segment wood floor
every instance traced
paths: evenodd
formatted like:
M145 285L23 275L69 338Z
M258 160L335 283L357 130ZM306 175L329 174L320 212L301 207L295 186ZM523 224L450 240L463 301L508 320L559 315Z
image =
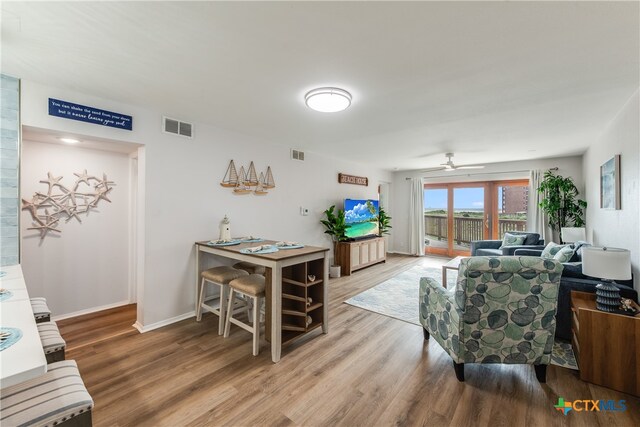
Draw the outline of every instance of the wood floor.
M443 426L640 426L640 399L580 381L575 371L549 366L547 384L539 385L531 366L469 365L466 369L466 383L457 382L449 357L433 339L425 343L420 327L351 306L342 301L414 265L440 266L446 259L390 256L388 262L330 282L330 332L326 336L317 331L311 338L285 348L279 364L271 363L268 344L262 339L260 356L251 357L251 334L232 326L231 336L225 340L217 335L217 317L207 314L200 323L190 319L144 334L116 334L108 339L93 341L91 332L81 338L82 322L61 324L63 336L76 340L66 356L77 361L85 383L95 402L94 426L154 426L253 425L358 426L422 425ZM558 397L570 400L626 400L626 412L571 412L566 416L554 409Z

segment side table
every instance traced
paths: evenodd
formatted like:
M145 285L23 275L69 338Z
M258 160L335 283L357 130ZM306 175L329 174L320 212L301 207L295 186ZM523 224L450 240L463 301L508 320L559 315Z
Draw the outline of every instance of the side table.
M596 295L591 293L571 291L572 309L572 346L579 364L580 372L580 378L585 381L637 396L640 396L640 340L640 316L630 316L600 311L596 308Z

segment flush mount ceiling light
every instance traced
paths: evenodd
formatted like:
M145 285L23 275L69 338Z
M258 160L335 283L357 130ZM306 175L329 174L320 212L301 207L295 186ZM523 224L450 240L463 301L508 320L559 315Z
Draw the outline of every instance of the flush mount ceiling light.
M58 139L62 140L60 141L70 144L75 144L81 142L78 140L73 138L63 137Z
M324 87L309 91L305 96L305 102L307 106L314 110L321 112L337 112L342 111L349 107L351 103L352 97L350 93L342 89L331 87Z

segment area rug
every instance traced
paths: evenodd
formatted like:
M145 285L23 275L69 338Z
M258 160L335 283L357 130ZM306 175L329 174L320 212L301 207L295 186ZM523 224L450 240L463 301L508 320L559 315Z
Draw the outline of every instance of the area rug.
M419 283L421 277L431 277L441 283L442 279L442 268L415 266L384 282L349 299L345 303L380 314L420 326L418 305ZM577 370L578 368L574 354L570 344L556 339L553 350L551 364ZM456 270L447 270L447 288L452 289L456 286L457 274Z

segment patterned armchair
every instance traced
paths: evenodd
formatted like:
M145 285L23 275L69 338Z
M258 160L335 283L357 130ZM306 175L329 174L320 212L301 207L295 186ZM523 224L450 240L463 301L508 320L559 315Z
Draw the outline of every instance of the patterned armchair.
M464 363L477 363L534 364L537 379L543 384L546 380L546 367L550 362L556 324L555 319L559 286L563 265L557 261L531 257L476 257L461 259L456 290L446 290L436 281L430 278L420 278L420 321L423 326L425 339L432 335L452 358L458 381L464 381Z

